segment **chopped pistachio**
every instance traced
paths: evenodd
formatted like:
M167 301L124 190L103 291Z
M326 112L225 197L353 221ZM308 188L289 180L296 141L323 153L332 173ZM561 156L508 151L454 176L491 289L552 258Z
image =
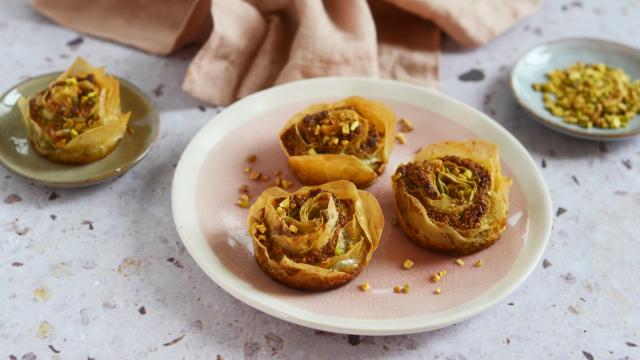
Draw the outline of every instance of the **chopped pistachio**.
M316 150L312 148L308 150L308 154L311 155L315 155L318 153L315 151Z
M404 134L402 133L397 133L395 137L397 141L401 144L406 144L407 140Z
M77 130L73 128L70 130L70 134L72 138L74 138L78 136L79 135Z
M239 192L247 194L249 193L249 186L245 184L241 186L238 190Z
M409 284L405 283L402 289L402 292L406 294L409 293L410 289L410 288Z
M441 288L437 288L434 290L434 294L437 295L441 294Z
M346 123L345 122L342 126L342 134L344 135L348 135L350 133L350 129L348 124Z
M348 140L344 139L346 140L341 140L340 143L341 145L346 146L349 144L349 140Z
M280 208L287 209L289 207L290 203L289 197L284 197L286 198L282 201L280 203L278 206Z
M370 286L368 282L365 282L359 285L359 289L364 292L367 292L370 288Z
M253 163L257 160L257 156L254 154L252 154L250 155L246 158L247 163L248 162L249 163Z
M482 259L478 259L474 264L474 267L482 267L484 265L484 261Z
M414 263L410 259L406 259L403 263L403 267L406 271L407 270L413 267Z
M462 259L459 258L455 260L455 262L457 265L462 267L465 263L464 262Z
M247 194L243 194L241 195L240 195L238 200L236 201L236 205L243 208L248 208L250 204L250 199L248 195Z
M338 137L332 137L330 141L329 140L330 145L337 145L339 142L340 141Z
M440 281L446 274L447 273L446 270L442 270L432 274L431 279L432 282L436 283Z
M261 173L259 171L255 171L251 173L249 177L252 180L257 180L261 177Z
M400 120L401 131L406 132L411 132L414 128L413 129L413 124L406 118L402 117Z
M243 169L244 173L248 173L251 172L251 168L250 167L246 167Z
M296 234L298 232L298 228L293 224L292 223L289 227L289 229L292 234Z
M393 290L395 294L396 293L401 293L402 289L400 286L394 286Z
M358 128L360 124L358 120L357 120L353 122L352 122L350 126L350 131L354 131Z
M616 129L627 126L628 122L640 112L640 80L631 81L628 75L621 69L601 64L586 64L578 62L565 69L559 69L547 73L547 82L543 84L536 83L532 85L533 89L543 93L543 102L546 109L554 115L563 118L565 122L587 128L595 127Z
M317 136L320 134L321 127L319 126L321 125L316 125L314 129L314 135Z
M292 183L291 181L288 181L284 179L282 179L281 182L281 187L285 190L286 190L291 187Z

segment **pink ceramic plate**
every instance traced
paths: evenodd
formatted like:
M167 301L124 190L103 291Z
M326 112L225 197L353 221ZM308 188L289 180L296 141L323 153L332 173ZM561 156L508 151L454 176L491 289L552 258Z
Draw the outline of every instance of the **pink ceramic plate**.
M228 107L198 133L182 155L174 177L172 200L174 220L184 244L201 268L222 288L245 303L279 318L306 326L332 332L368 335L385 335L428 331L466 319L500 301L525 279L539 259L547 241L551 225L551 204L546 186L532 159L522 145L510 134L487 116L459 102L434 91L398 82L358 78L319 78L282 85L250 96ZM250 166L268 175L279 169L285 178L292 179L277 138L280 128L289 117L312 103L334 100L355 95L381 100L393 108L399 118L406 117L413 122L415 130L407 134L408 144L395 146L387 171L368 189L377 197L384 211L386 224L380 245L368 267L350 284L332 291L314 293L292 290L276 283L261 271L254 260L252 243L245 226L247 210L235 206L239 186L249 184L252 194L259 194L269 183L250 181L243 171L247 155L257 154L259 160ZM454 263L455 258L431 253L411 243L398 227L392 226L393 212L390 175L400 162L409 160L419 147L442 140L480 138L500 144L504 173L515 180L510 195L510 214L507 230L495 245L477 254L463 257L466 266L460 267ZM428 280L432 272L447 269L447 276L437 286ZM392 288L407 283L411 286L410 294L394 294ZM373 289L366 293L359 291L356 286L366 280ZM410 270L402 270L401 263L409 257L416 265ZM479 269L471 266L479 258L485 262ZM436 286L442 289L442 295L432 294Z

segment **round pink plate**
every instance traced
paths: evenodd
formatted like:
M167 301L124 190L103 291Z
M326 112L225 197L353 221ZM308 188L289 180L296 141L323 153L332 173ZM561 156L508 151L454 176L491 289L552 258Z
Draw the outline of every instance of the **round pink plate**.
M551 203L547 188L534 162L523 146L507 131L484 114L435 91L394 81L342 77L304 80L268 89L238 101L221 112L194 137L182 155L174 176L172 192L173 216L179 235L191 255L208 276L229 293L247 304L271 315L301 325L331 332L365 335L388 335L429 331L464 320L496 304L523 282L540 258L548 239L551 226ZM413 121L414 131L406 133L407 143L395 145L387 171L368 190L376 196L384 212L386 224L379 247L370 263L356 280L339 289L317 293L292 290L273 281L260 270L253 256L253 246L245 226L247 210L236 206L239 186L248 184L254 197L274 182L252 182L243 169L248 166L270 176L279 169L287 180L295 180L287 168L286 159L279 145L278 132L288 118L312 103L337 100L353 94L382 101L391 107L399 118L405 117ZM415 245L395 226L390 176L400 162L407 162L420 147L443 140L474 139L483 139L499 144L504 174L515 180L511 190L508 226L501 239L493 246L479 253L464 257L465 266L455 265L456 258L432 253ZM431 273L446 269L447 275L437 285L430 281ZM411 289L408 294L395 294L392 287L408 283ZM410 258L416 265L409 270L402 270L402 262ZM372 289L364 293L356 286L367 281ZM245 160L250 153L258 156L256 163L247 164ZM481 267L472 266L479 258L485 264ZM436 287L441 289L441 295L433 294ZM290 191L301 185L296 181Z

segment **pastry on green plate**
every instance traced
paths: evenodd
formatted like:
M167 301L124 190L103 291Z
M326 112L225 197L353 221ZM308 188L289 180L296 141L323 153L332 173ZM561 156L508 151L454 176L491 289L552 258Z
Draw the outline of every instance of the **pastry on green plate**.
M70 164L86 164L102 158L111 153L124 135L131 112L122 113L120 103L120 84L116 78L105 73L104 68L95 68L81 58L77 58L70 68L63 73L45 89L40 91L30 99L20 98L18 103L30 142L38 154L54 162Z

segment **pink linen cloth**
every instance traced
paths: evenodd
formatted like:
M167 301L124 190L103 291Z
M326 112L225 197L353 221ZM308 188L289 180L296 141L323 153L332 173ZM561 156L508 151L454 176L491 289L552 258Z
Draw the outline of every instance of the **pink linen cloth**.
M227 105L239 98L273 85L304 78L323 76L367 76L396 79L426 86L437 86L438 80L441 30L462 45L470 47L480 46L504 32L518 21L536 10L541 0L227 0L61 0L33 0L33 6L39 12L64 26L92 35L112 40L158 54L167 54L188 44L203 44L190 66L183 83L183 89L194 97L215 105Z

